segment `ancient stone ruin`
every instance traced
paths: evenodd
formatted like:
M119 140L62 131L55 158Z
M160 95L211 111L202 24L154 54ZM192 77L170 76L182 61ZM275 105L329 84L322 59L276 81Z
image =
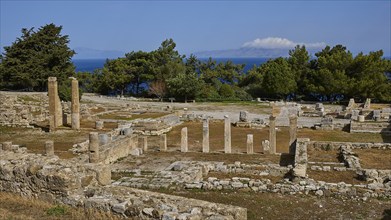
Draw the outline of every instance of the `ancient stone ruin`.
M58 89L57 78L55 77L49 77L48 80L48 86L49 106L49 121L50 131L55 131L57 127L63 125L63 120L62 116L63 116L61 104L60 99L58 95Z
M169 111L159 103L137 102L124 98L100 97L92 94L82 95L88 102L79 101L78 82L72 77L72 103L59 103L56 78L50 77L48 81L48 97L44 94L39 96L44 104L37 105L24 113L34 115L42 122L49 121L50 134L69 136L80 133L84 135L84 139L69 146L67 150L73 157L63 158L54 135L44 141L40 151L31 152L28 144L16 144L18 140L3 140L0 145L0 190L15 193L27 197L46 198L50 201L87 209L92 208L114 213L125 218L142 219L247 219L247 208L209 202L156 192L157 189L176 190L224 191L260 193L277 193L283 195L315 196L320 197L331 196L361 200L372 198L391 199L391 167L368 167L364 154L368 152L390 156L391 144L386 143L319 141L304 137L301 133L343 131L387 134L391 126L388 120L391 112L388 107L380 109L370 109L370 105L359 107L352 99L347 108L323 104L271 103L267 111L261 114L248 110L228 111L198 110L199 106L191 104L172 103ZM360 183L335 182L316 179L314 173L319 175L323 173L335 175L356 175ZM2 113L1 125L31 126L37 119L16 120L16 116ZM71 128L62 126L63 110L71 115ZM19 100L6 93L0 99L15 103ZM256 121L262 121L262 126L253 126ZM13 109L9 103L1 109ZM142 114L157 114L143 118ZM330 161L323 159L332 154ZM25 109L21 101L18 108ZM240 158L235 161L226 158ZM14 124L9 118L15 118ZM200 135L195 141L194 135ZM216 141L216 133L220 134ZM107 103L117 103L111 106Z

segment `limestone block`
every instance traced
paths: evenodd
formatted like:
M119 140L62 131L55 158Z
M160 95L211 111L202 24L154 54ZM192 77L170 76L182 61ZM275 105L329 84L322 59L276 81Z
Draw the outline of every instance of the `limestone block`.
M367 98L364 104L364 109L370 109L371 107L371 99L369 98Z
M95 168L95 171L97 175L97 180L100 185L107 185L111 184L111 170L109 166L102 166Z
M148 140L147 136L144 136L142 137L143 141L143 151L147 151L148 149Z
M203 120L203 134L202 151L204 153L209 153L209 119L207 118Z
M276 131L275 129L276 117L275 117L271 115L269 118L269 136L270 152L271 154L275 154L276 152Z
M95 124L95 129L100 130L102 130L104 126L104 122L102 121L96 121Z
M100 159L99 154L100 154L99 149L99 136L97 132L90 132L89 137L89 159L90 163L95 163L99 162Z
M224 152L227 153L231 153L231 126L230 119L228 115L225 115L224 118Z
M252 134L248 134L247 137L247 154L252 154L254 153L253 146L253 136Z
M262 140L262 145L263 153L265 154L269 154L270 152L270 144L269 140L264 140L263 142Z
M107 133L101 133L103 134L99 134L99 145L104 145L108 143L109 141L109 137Z
M167 136L166 134L162 134L160 137L160 151L164 152L167 151Z
M12 151L12 142L3 142L2 145L2 149L5 151Z
M188 136L187 127L185 127L181 129L181 152L188 152Z
M46 156L54 156L54 142L52 141L46 141L45 144L45 152Z
M72 87L71 106L71 119L72 129L77 130L81 129L80 128L80 113L79 94L79 86L78 82L75 78L71 77L72 79Z
M246 111L240 111L239 120L241 122L247 122L248 120L248 112Z

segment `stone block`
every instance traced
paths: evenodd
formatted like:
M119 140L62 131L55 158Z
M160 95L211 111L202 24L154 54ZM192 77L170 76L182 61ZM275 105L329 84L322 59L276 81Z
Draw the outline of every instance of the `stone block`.
M102 130L104 126L104 121L96 121L95 124L95 129L100 130Z
M224 118L224 152L227 153L231 153L231 126L230 119L228 115L225 115Z
M252 154L254 153L253 144L253 136L252 134L248 134L247 137L247 154Z
M248 120L248 112L246 111L240 111L239 120L241 122L247 122Z
M104 145L108 143L109 141L109 137L107 133L101 133L103 134L99 134L99 145Z
M188 136L187 127L185 127L181 129L181 152L188 152Z
M52 141L46 141L45 144L45 155L48 156L54 156L54 142Z
M96 169L95 171L97 175L97 180L100 185L107 185L111 184L111 170L109 166L102 166L100 167L94 169Z
M207 118L203 120L203 134L202 151L204 153L209 153L209 118L208 120Z
M270 144L269 140L264 140L263 142L262 140L262 145L263 153L265 154L269 154L270 152Z
M12 142L3 142L2 145L2 149L5 151L12 151Z

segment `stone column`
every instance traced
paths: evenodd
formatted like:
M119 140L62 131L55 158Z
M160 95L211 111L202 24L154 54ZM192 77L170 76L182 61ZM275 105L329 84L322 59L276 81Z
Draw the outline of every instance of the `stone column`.
M181 152L188 152L188 136L187 127L185 127L181 129Z
M224 118L224 150L225 153L231 153L231 126L230 119L228 115L225 115Z
M148 143L147 136L144 136L143 139L143 151L147 151L148 149Z
M104 126L104 121L96 121L95 124L95 129L100 130L102 130Z
M89 135L89 152L90 150L89 157L89 162L91 163L95 163L99 162L99 136L98 132L90 132Z
M164 152L167 151L167 136L166 134L162 134L160 137L160 151Z
M50 131L54 131L57 127L62 125L63 121L62 116L62 109L60 100L58 94L58 88L57 81L56 77L49 77L48 80L48 86L49 106L49 123Z
M52 141L46 141L45 144L45 155L48 156L54 156L54 142Z
M276 136L275 123L276 117L274 116L270 116L269 119L269 138L270 148L270 152L271 154L275 154L276 152Z
M132 136L128 136L129 144L128 144L130 148L128 149L131 150L138 149L138 135L130 135Z
M247 134L247 154L252 154L254 153L253 148L253 135L251 134Z
M209 119L207 118L203 120L203 134L202 151L204 153L209 153L210 149L209 148Z
M77 130L81 129L80 128L80 113L79 94L79 86L78 81L77 79L72 77L72 88L71 107L71 119L72 129Z
M293 115L292 114L289 118L290 127L289 128L289 133L290 137L289 144L289 153L292 155L296 154L295 153L296 144L297 134L297 120L298 120L297 116Z
M308 161L307 150L307 146L310 140L311 139L305 138L298 138L297 141L297 146L295 150L295 155L294 164L293 175L297 177L305 178L306 176L307 165Z
M5 151L12 151L12 142L3 142L2 145L2 149Z

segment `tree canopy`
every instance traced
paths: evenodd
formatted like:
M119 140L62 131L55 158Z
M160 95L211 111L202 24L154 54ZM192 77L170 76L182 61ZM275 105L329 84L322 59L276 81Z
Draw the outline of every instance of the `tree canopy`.
M11 46L4 47L4 51L1 61L0 73L1 81L1 88L18 89L26 89L32 91L43 91L47 90L47 80L49 76L53 76L57 78L60 83L74 74L74 66L71 59L75 52L68 47L69 39L67 35L61 35L62 26L57 26L53 24L49 24L39 28L36 32L34 28L28 29L22 29L22 35L13 42Z
M53 24L49 24L37 29L22 29L22 35L10 46L4 48L4 52L0 57L0 89L22 89L38 91L45 91L47 87L47 77L56 76L61 86L66 84L66 79L70 76L74 75L79 79L81 88L86 92L97 92L103 94L112 94L156 97L160 99L174 97L178 100L196 99L203 101L238 100L250 100L257 97L272 99L331 101L347 100L352 97L362 101L366 98L371 98L375 101L391 101L391 83L387 75L391 75L391 61L384 58L381 50L366 54L360 53L355 56L343 45L327 46L312 56L305 47L298 45L289 52L289 56L285 58L279 57L257 65L245 73L243 64L236 64L231 61L219 62L210 58L206 61L202 61L192 54L187 58L176 50L176 43L171 39L165 39L157 49L149 52L141 51L132 51L117 59L107 59L103 68L95 70L94 73L74 73L74 66L71 59L75 52L68 47L69 37L61 34L62 27Z

